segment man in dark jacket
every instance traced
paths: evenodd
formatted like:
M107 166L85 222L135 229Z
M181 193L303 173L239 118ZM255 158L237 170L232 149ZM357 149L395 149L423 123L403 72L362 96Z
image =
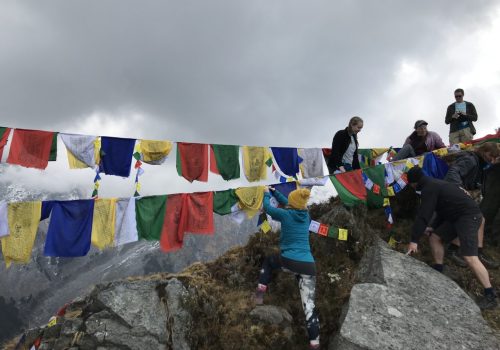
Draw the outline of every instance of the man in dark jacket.
M476 202L462 189L455 185L445 181L424 176L422 169L414 166L407 174L410 185L415 189L421 191L421 203L417 217L412 229L411 242L408 248L408 255L417 251L418 241L423 234L429 235L429 242L435 263L433 267L439 271L443 271L444 248L443 241L448 241L458 237L461 243L460 249L463 257L467 264L484 288L484 295L478 302L478 306L482 309L491 309L497 306L496 296L491 284L488 272L478 257L478 233L482 220L482 214ZM433 230L434 227L440 226L447 223L449 230ZM433 220L433 226L430 225Z
M450 130L449 139L450 145L472 140L473 136L476 132L472 122L477 121L478 117L475 107L471 102L465 101L463 100L464 94L464 89L456 89L454 92L456 102L449 105L446 112L445 123L450 125Z
M485 195L484 186L483 186L486 170L490 165L500 154L500 152L496 144L489 142L482 145L471 152L463 152L449 168L444 180L453 183L458 186L463 188L468 191L482 189L483 195ZM483 243L484 231L482 226L479 233L479 251L478 255L483 264L489 268L498 268L500 264L487 255L483 250ZM450 259L460 266L467 266L458 254L459 241L452 241L448 248L447 254ZM490 209L492 200L489 198L485 206ZM489 212L488 220L493 221Z

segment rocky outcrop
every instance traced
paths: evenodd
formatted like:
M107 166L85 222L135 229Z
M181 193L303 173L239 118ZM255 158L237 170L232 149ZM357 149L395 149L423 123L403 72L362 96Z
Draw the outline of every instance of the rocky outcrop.
M90 296L85 299L73 302L66 311L65 317L59 319L57 325L41 330L35 330L27 335L26 344L31 344L37 336L43 335L40 349L64 349L68 348L85 349L105 348L110 349L165 349L186 350L191 349L189 340L192 324L191 316L183 306L189 293L182 283L176 277L166 280L151 280L119 281L107 284L96 286Z
M329 345L329 349L363 350L370 349L480 349L500 349L500 343L482 316L480 310L471 298L453 281L416 259L391 250L384 242L379 240L368 251L361 263L359 271L359 283L353 287L350 298L339 333Z

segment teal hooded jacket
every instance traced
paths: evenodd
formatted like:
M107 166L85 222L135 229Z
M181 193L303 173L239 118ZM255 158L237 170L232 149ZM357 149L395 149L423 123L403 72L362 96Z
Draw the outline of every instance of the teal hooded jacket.
M263 208L274 220L281 222L280 247L282 256L289 259L305 262L314 262L309 243L309 228L311 220L307 209L301 210L289 208L285 209L273 207L270 203L271 194L267 192L264 195ZM274 191L274 195L280 204L284 205L288 205L288 199L278 191Z

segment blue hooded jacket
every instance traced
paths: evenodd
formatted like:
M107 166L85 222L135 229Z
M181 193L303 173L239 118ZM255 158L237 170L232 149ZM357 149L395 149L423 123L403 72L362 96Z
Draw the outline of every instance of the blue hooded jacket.
M309 228L311 219L307 210L287 209L276 208L270 205L270 201L271 193L265 192L263 206L266 212L274 219L281 222L280 247L282 256L289 259L305 262L315 262L311 253L309 241ZM288 199L278 191L274 191L274 195L280 204L288 205Z

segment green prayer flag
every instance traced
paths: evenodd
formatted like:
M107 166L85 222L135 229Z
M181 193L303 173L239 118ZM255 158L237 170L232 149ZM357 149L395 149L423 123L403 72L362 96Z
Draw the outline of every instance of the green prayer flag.
M366 161L362 162L360 160L360 165L362 169L364 169L370 166L372 159L372 150L370 149L358 149L358 154L363 156L365 160Z
M328 232L327 236L331 238L337 238L338 236L338 228L336 227L330 226Z
M7 129L6 127L0 127L0 139L2 138L4 134Z
M375 184L380 185L380 190L379 194L375 194L372 189L367 191L367 205L372 208L382 208L384 203L384 197L387 197L388 193L385 184L385 166L382 164L376 166L363 169L363 171L368 178Z
M162 230L165 217L167 199L167 195L160 195L158 196L150 196L141 198L136 200L136 216L138 235L139 239L152 240L160 240Z
M220 215L226 215L231 213L231 209L238 201L234 189L231 189L223 191L215 191L213 197L213 211Z
M268 167L272 167L271 166L273 163L273 161L271 157L270 158L269 157L265 163Z
M54 132L53 134L53 138L51 148L49 157L49 161L56 161L57 159L57 138L58 132Z
M220 174L224 180L238 179L240 176L239 151L239 146L235 145L211 145L216 160L217 168Z
M176 166L177 172L179 176L182 176L182 161L180 155L179 149L180 148L176 147Z

